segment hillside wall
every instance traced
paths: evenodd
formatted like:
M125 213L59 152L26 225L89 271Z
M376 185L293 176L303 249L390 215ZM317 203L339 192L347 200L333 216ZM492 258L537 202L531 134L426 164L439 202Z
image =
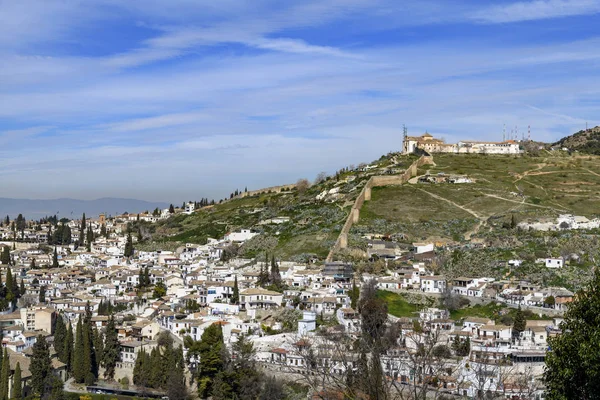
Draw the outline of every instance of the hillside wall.
M412 177L417 175L417 169L423 165L429 164L433 164L433 158L430 156L422 156L408 167L406 171L400 175L394 175L372 176L367 182L356 199L348 215L344 225L335 243L331 249L326 259L327 262L331 262L335 253L342 249L347 247L348 235L353 225L359 221L360 210L365 202L371 199L371 192L372 188L377 187L395 185L400 185L406 183Z
M258 195L271 192L273 193L277 193L285 191L289 191L296 188L297 184L286 184L288 185L275 186L261 189L252 191L242 192L233 198L244 198L250 196Z

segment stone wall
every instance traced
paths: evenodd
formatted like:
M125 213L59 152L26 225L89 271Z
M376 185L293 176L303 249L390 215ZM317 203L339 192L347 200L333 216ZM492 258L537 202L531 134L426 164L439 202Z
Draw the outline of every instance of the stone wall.
M276 193L293 190L295 187L296 189L297 184L289 184L287 185L275 186L252 191L243 192L234 197L235 198L242 198L250 196L259 195L265 193L272 192Z
M349 213L345 223L335 243L331 249L326 259L327 262L331 262L335 253L347 247L348 235L353 225L359 221L360 210L365 202L371 200L371 192L372 188L377 187L395 185L400 185L406 183L412 177L417 175L418 168L427 164L433 164L433 158L430 156L422 156L410 165L402 175L394 175L372 176L367 182L356 199Z

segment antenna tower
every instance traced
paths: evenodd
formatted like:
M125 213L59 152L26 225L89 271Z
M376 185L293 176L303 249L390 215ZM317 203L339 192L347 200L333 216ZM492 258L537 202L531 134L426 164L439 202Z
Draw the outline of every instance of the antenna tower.
M531 141L531 128L529 124L528 127L528 141Z
M504 124L503 127L503 142L507 141L506 140L506 124Z

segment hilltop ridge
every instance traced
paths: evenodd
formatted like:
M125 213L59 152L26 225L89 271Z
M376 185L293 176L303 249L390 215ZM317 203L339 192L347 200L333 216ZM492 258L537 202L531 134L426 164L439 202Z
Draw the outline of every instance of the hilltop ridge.
M579 131L571 135L567 136L552 144L552 146L558 146L567 148L570 150L575 150L582 153L600 155L600 126L595 126L597 127Z

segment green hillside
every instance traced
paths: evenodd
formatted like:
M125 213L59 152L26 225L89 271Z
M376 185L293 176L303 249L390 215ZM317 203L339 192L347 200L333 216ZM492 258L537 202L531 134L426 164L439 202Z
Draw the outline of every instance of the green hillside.
M417 183L415 178L405 185L373 188L371 200L366 202L361 210L359 222L352 228L348 247L366 250L366 241L362 238L366 233L393 234L405 243L429 239L462 242L477 238L487 239L503 233L502 229L511 223L542 218L553 218L562 213L572 213L590 217L599 213L600 175L600 157L569 155L565 152L543 151L539 157L520 156L466 155L434 155L435 165L427 165L418 171L419 175L431 174L463 175L472 179L473 183L456 184L444 183ZM369 168L344 168L321 182L304 189L267 193L235 199L199 210L192 215L176 215L151 227L152 239L140 244L140 248L175 247L183 243L205 243L208 237L219 238L228 232L246 228L254 229L262 234L238 248L238 255L246 257L262 257L265 252L287 259L302 261L314 257L324 259L337 237L354 201L371 175L401 174L417 157L391 153L371 164ZM273 217L289 217L289 221L281 224L264 224Z
M582 130L570 136L563 138L551 146L557 147L565 147L571 150L575 150L582 153L600 155L600 126L585 130Z
M600 214L598 203L600 196L600 157L567 156L545 152L542 157L477 155L458 155L442 154L434 156L435 166L427 166L419 171L419 175L431 174L466 175L473 183L454 184L446 183L417 183L373 189L372 200L363 207L359 223L352 230L358 235L370 232L400 233L414 241L430 238L451 239L457 241L489 230L500 222L507 222L515 213L517 221L547 217L554 217L565 212L590 217Z

